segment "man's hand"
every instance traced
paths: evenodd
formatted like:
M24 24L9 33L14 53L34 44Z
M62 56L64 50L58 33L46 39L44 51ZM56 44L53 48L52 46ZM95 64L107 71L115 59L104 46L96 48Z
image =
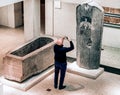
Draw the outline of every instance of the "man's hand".
M66 36L64 36L63 39L68 39L68 37Z
M69 41L71 41L71 40L70 36L69 38L66 36L63 38Z

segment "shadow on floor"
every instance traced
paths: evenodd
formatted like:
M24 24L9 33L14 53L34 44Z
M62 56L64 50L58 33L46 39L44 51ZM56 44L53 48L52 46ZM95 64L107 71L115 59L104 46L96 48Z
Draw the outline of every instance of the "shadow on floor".
M66 86L65 90L68 91L74 91L82 89L86 88L84 86L80 84L76 84L72 85L70 84L66 84Z

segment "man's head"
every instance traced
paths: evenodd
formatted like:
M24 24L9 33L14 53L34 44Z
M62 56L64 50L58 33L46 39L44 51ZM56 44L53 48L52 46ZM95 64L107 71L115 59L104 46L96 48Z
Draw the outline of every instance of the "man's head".
M57 45L63 45L63 42L64 38L59 38L56 42Z

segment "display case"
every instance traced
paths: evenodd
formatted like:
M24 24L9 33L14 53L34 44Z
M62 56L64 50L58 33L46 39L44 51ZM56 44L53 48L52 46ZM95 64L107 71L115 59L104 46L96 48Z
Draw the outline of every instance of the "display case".
M105 14L104 15L104 26L112 27L116 28L120 28L120 9L116 8L104 7L103 6Z

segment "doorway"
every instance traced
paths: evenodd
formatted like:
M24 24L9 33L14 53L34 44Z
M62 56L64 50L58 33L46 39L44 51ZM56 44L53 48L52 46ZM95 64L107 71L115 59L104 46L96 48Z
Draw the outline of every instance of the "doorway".
M22 26L23 28L24 22L24 7L23 9L24 5L23 7L23 1L21 2L20 2L14 4L14 8L15 22L15 29L17 27L21 27Z
M41 30L41 34L43 34L44 36L45 32L45 0L40 0L40 20Z

